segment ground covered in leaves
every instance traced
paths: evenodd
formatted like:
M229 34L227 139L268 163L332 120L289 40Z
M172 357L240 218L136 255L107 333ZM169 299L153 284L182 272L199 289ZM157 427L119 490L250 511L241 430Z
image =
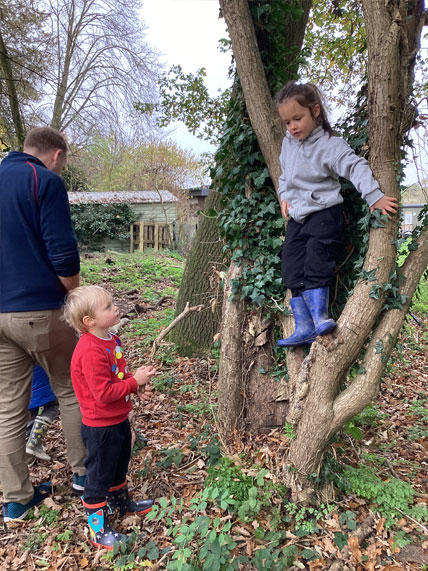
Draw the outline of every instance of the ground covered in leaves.
M217 362L215 352L203 360L178 357L172 344L164 341L153 360L158 370L152 402L144 403L134 399L136 438L129 480L135 498L154 497L157 507L143 520L133 516L113 520L117 529L132 536L131 545L109 554L91 547L80 499L70 493L72 475L66 461L64 441L58 420L50 430L45 445L53 460L49 463L38 461L30 470L34 482L50 480L54 486L54 495L32 511L24 523L0 525L0 570L47 569L51 570L158 569L194 570L241 569L296 569L405 570L428 569L428 364L426 356L428 345L428 318L418 314L419 324L409 318L385 373L378 401L352 420L330 446L319 483L335 482L336 500L304 508L294 505L279 478L282 455L286 454L292 433L283 428L250 440L238 434L234 448L226 458L217 434L215 419ZM112 291L124 317L120 331L129 365L136 368L147 360L153 340L173 318L175 298L185 262L177 255L129 256L111 254L85 258L82 271L86 283L98 283Z

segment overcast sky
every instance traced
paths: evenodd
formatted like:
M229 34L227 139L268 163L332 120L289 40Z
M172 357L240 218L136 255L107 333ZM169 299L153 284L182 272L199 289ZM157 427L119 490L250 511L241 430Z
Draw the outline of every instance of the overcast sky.
M175 64L180 64L185 73L195 73L200 67L205 67L207 71L205 83L211 95L216 96L218 89L224 90L230 83L227 74L232 55L219 52L218 43L221 38L227 37L226 26L224 20L219 18L219 0L143 0L141 16L146 26L146 37L151 46L161 54L161 61L166 64L166 70ZM172 139L176 140L178 144L199 154L206 151L214 150L208 142L199 140L191 135L184 126L179 126L171 135Z

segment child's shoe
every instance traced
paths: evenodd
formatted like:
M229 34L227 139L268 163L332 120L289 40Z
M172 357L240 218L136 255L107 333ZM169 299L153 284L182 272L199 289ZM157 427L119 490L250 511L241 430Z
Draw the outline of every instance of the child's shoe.
M4 522L16 521L23 520L30 510L33 507L39 504L52 493L52 487L50 482L47 482L34 487L34 494L32 499L25 504L23 504L16 502L12 502L4 503L2 510Z
M110 511L118 510L121 517L127 513L136 514L141 516L146 514L151 511L153 504L153 500L149 499L138 501L133 501L130 496L126 481L119 485L111 488L110 489L107 496L107 500Z
M104 548L110 550L114 550L114 544L128 537L127 536L118 532L109 525L108 518L108 510L106 501L99 504L89 504L83 501L84 508L88 518L88 522L90 533L90 541L95 546Z
M84 490L84 487L86 478L86 474L80 476L76 473L74 474L73 475L73 479L72 490L75 495L79 495L81 496Z

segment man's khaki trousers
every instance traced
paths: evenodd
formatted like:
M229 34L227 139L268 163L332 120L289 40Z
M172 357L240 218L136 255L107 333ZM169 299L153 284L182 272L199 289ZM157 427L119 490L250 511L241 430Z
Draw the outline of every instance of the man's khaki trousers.
M82 475L86 472L83 463L86 452L80 435L81 423L81 415L79 405L70 379L70 361L77 340L75 332L61 319L62 309L55 310L9 313L0 313L0 478L5 502L27 503L32 497L34 492L26 461L26 428L31 392L34 362L39 364L48 374L52 388L59 401L62 425L66 439L68 460L74 473Z

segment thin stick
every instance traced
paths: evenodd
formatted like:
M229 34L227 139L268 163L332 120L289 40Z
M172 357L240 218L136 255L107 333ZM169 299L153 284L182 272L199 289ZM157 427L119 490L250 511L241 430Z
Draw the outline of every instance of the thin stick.
M407 518L420 527L424 532L424 533L428 535L428 529L415 519L412 517L404 513L401 509L397 508L394 508L398 511L405 517Z
M154 341L152 347L149 357L150 362L151 361L165 336L184 318L191 312L197 311L201 311L206 306L201 305L189 307L189 302L187 302L185 308L181 314L180 314L172 321L168 327L166 327Z

